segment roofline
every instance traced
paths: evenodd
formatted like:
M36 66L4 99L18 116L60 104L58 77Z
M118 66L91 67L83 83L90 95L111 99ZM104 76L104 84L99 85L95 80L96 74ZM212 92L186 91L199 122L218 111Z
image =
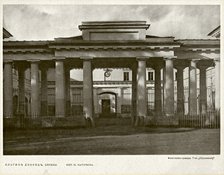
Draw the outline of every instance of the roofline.
M174 41L220 41L220 39L177 39Z
M205 45L203 46L207 45L220 46L220 39L179 39L174 41L177 41L175 42L181 43L182 46L190 46Z
M103 23L101 24L105 23L109 24L118 23L118 24L123 23L135 23L133 24L139 23L143 24L147 22L147 21L142 20L136 21L137 20L130 21L132 20L128 21L130 20L116 20L112 21L113 20L109 21L83 21L82 24L88 24L89 25L94 24L95 26L95 23Z
M217 27L212 31L208 34L206 35L209 36L210 36L214 33L219 29L220 29L220 25Z
M3 33L5 33L6 34L8 38L14 36L3 27Z
M83 30L94 29L148 29L150 25L150 24L145 23L148 21L85 21L81 23L82 24L78 26L79 30Z
M57 43L51 42L46 43L42 43L34 44L37 42L18 42L8 41L4 41L3 44L3 48L40 48L45 48L43 49L51 48L57 46L71 46L69 45L78 46L101 46L105 45L105 43L93 42L95 43L84 43L80 42L76 43L70 42L65 43L61 42ZM106 44L112 46L125 46L123 45L132 46L138 46L155 45L159 46L160 45L167 45L174 46L181 45L181 43L175 42L162 42L158 43L154 42L133 42L129 43L119 42L107 42Z

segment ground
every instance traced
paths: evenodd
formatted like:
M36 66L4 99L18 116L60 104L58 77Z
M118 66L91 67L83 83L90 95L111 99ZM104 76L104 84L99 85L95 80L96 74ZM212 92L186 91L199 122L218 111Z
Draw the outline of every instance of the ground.
M95 155L120 155L151 154L220 154L220 129L205 129L183 128L162 128L140 127L135 128L130 126L114 126L101 126L94 128L78 128L60 129L22 130L18 130L4 131L4 155L80 155L84 154Z

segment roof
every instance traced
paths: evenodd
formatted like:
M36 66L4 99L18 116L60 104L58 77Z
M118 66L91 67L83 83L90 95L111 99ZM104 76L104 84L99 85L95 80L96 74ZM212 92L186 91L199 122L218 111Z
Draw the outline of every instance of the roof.
M141 29L148 29L150 25L151 24L147 24L146 21L85 21L80 25L78 26L80 30L97 29Z
M208 34L208 36L217 37L215 38L220 38L220 26L217 27L212 31Z
M7 38L14 36L10 33L3 27L3 39L6 38Z

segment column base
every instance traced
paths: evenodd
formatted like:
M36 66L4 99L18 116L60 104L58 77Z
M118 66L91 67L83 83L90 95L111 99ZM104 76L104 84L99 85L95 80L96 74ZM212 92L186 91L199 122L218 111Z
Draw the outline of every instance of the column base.
M146 124L146 117L142 116L137 116L135 119L134 126L145 126Z
M87 117L89 118L85 118L85 126L88 127L95 127L95 123L93 118Z

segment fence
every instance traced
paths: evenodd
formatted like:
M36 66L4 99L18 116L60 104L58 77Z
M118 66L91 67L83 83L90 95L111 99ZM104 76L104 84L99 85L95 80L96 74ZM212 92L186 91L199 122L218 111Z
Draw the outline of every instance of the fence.
M179 118L179 126L182 127L187 127L204 128L220 128L220 111L209 111L205 114L200 114L195 116L189 115L181 115L177 118Z
M193 116L194 115L175 115L172 117L166 117L162 115L160 116L151 116L150 124L148 125L152 125L156 127L162 126L167 127L172 126L179 127L202 128L220 128L220 111L208 111L207 113L203 115L201 114ZM8 118L4 119L4 127L10 127L12 126L20 128L39 127L51 127L58 126L60 125L64 127L69 126L79 126L84 125L84 118L82 114L81 115L77 115L64 117L60 117L58 118L54 116L35 116L37 117L31 116L17 115L11 118ZM124 122L122 118L123 117L120 117L112 118L113 121L109 121L101 122L99 123L107 123L107 122L116 124L129 125L131 120L131 116L126 118L125 118ZM176 121L176 124L173 123L173 121Z

